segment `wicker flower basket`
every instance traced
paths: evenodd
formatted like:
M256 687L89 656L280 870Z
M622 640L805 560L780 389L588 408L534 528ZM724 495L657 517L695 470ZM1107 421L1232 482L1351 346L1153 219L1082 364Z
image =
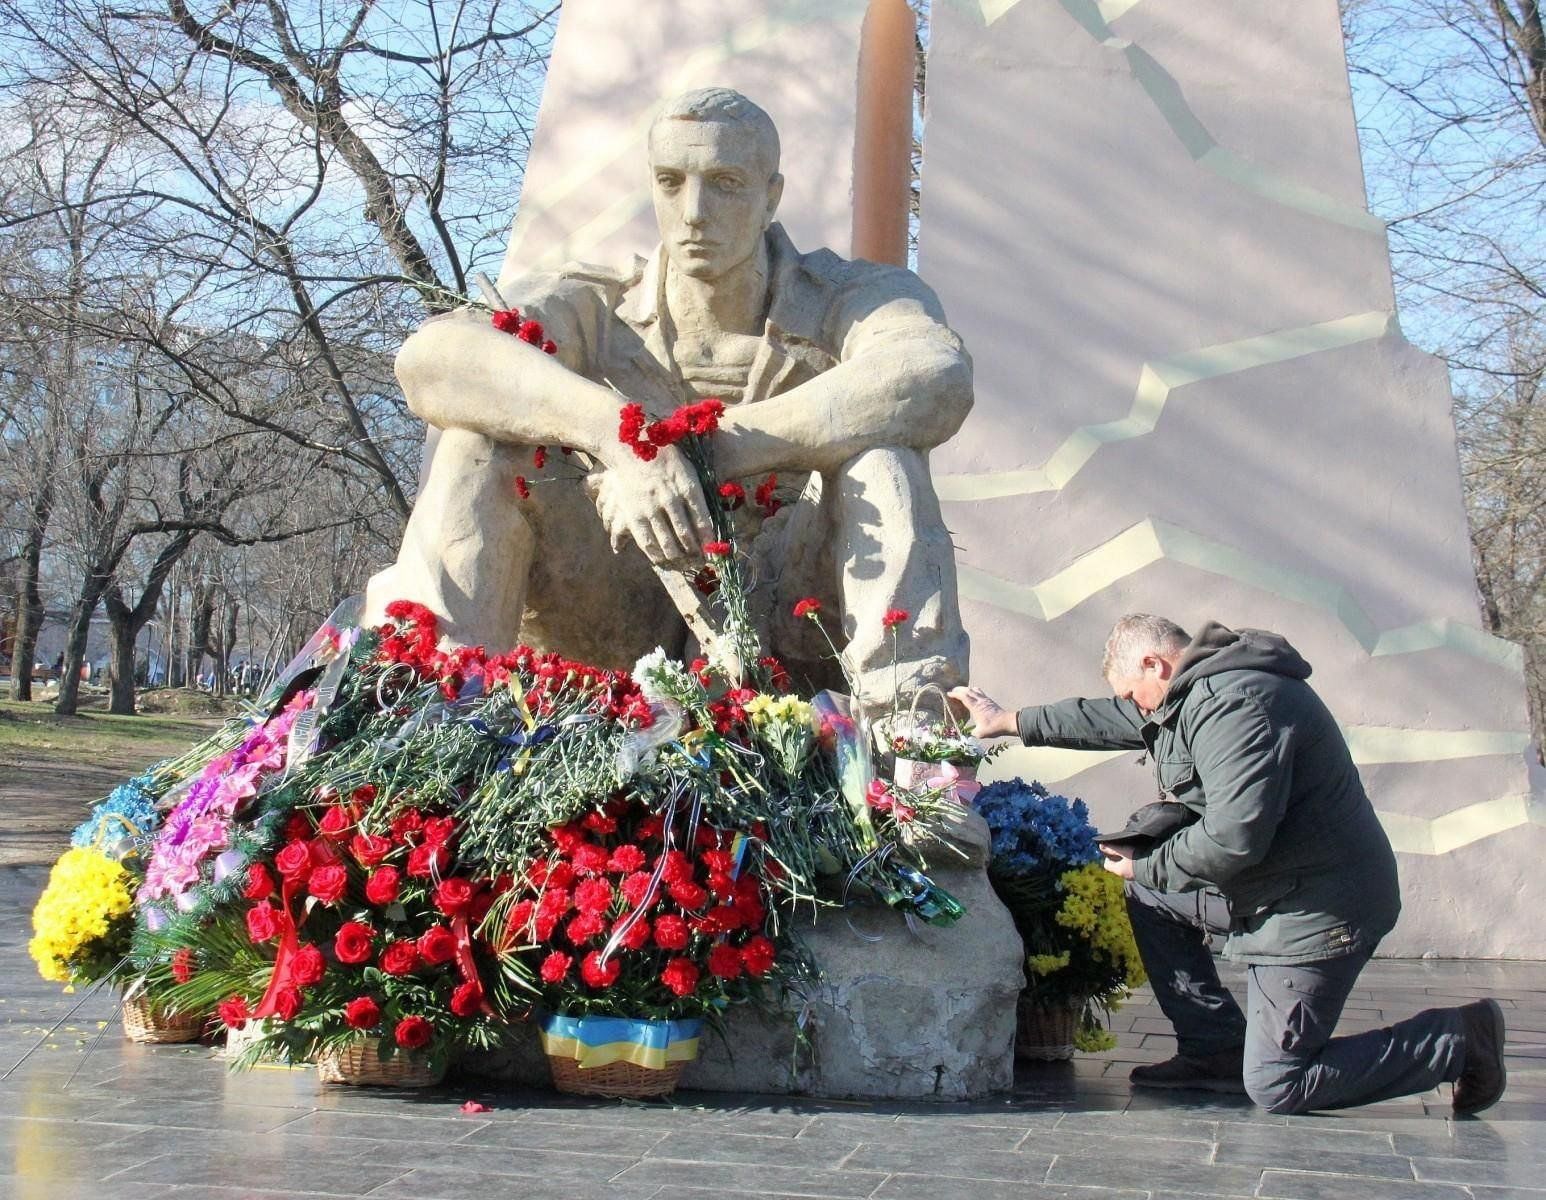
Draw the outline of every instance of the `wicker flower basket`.
M597 1067L583 1068L571 1057L548 1055L555 1090L571 1094L633 1099L665 1096L675 1090L686 1062L672 1062L659 1069L643 1067L622 1060Z
M427 1087L437 1085L445 1075L444 1065L435 1068L422 1056L401 1050L386 1059L381 1054L382 1040L368 1036L351 1042L341 1049L323 1054L317 1060L319 1079L324 1083L401 1088Z
M1083 1005L1068 1005L1049 1008L1033 1004L1022 996L1017 1005L1015 1056L1019 1059L1038 1061L1070 1061L1075 1053L1074 1041Z
M145 1044L189 1043L198 1039L206 1022L205 1014L193 1012L173 1012L156 1005L141 991L125 998L122 1008L122 1020L125 1036L133 1042Z

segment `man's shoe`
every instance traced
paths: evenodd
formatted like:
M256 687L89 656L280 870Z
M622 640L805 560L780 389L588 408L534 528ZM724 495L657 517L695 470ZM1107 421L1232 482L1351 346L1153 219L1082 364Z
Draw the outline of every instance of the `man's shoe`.
M1135 1067L1130 1073L1130 1082L1136 1086L1155 1088L1190 1089L1239 1094L1246 1092L1243 1081L1243 1048L1200 1056L1179 1054L1163 1062Z
M1472 1115L1487 1109L1500 1099L1506 1087L1505 1042L1505 1023L1502 1009L1495 1000L1487 999L1460 1007L1464 1045L1464 1068L1453 1089L1453 1109L1457 1114Z

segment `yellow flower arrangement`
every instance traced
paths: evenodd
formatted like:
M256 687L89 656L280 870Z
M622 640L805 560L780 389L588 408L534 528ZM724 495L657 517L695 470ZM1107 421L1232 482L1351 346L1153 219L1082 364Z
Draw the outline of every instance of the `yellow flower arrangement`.
M129 920L133 904L132 877L120 864L91 849L73 848L59 858L52 869L49 881L33 912L34 935L28 949L44 979L68 983L88 983L110 969L126 946Z
M801 727L808 727L811 720L811 707L809 703L794 695L776 696L760 692L744 705L754 727L762 728L773 722L782 722Z

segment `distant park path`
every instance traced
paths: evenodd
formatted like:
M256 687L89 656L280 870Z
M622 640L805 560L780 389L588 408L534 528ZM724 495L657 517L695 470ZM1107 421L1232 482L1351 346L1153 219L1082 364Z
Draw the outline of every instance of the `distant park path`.
M220 726L220 717L171 715L111 716L103 712L85 711L74 717L57 717L49 704L0 701L0 866L51 863L67 845L71 829L85 817L92 804L119 783L156 762L185 750Z

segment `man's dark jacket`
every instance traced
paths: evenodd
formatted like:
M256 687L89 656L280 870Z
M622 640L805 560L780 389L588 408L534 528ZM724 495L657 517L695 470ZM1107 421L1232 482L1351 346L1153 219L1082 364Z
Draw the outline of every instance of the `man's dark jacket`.
M1166 892L1216 887L1229 899L1234 921L1225 954L1252 964L1289 963L1332 959L1374 946L1393 926L1401 908L1395 858L1332 715L1306 682L1311 666L1278 634L1208 623L1185 650L1161 707L1146 718L1132 700L1076 699L1020 710L1017 730L1026 744L1081 749L1146 749L1154 763L1160 789L1199 814L1199 820L1134 860L1134 882Z

